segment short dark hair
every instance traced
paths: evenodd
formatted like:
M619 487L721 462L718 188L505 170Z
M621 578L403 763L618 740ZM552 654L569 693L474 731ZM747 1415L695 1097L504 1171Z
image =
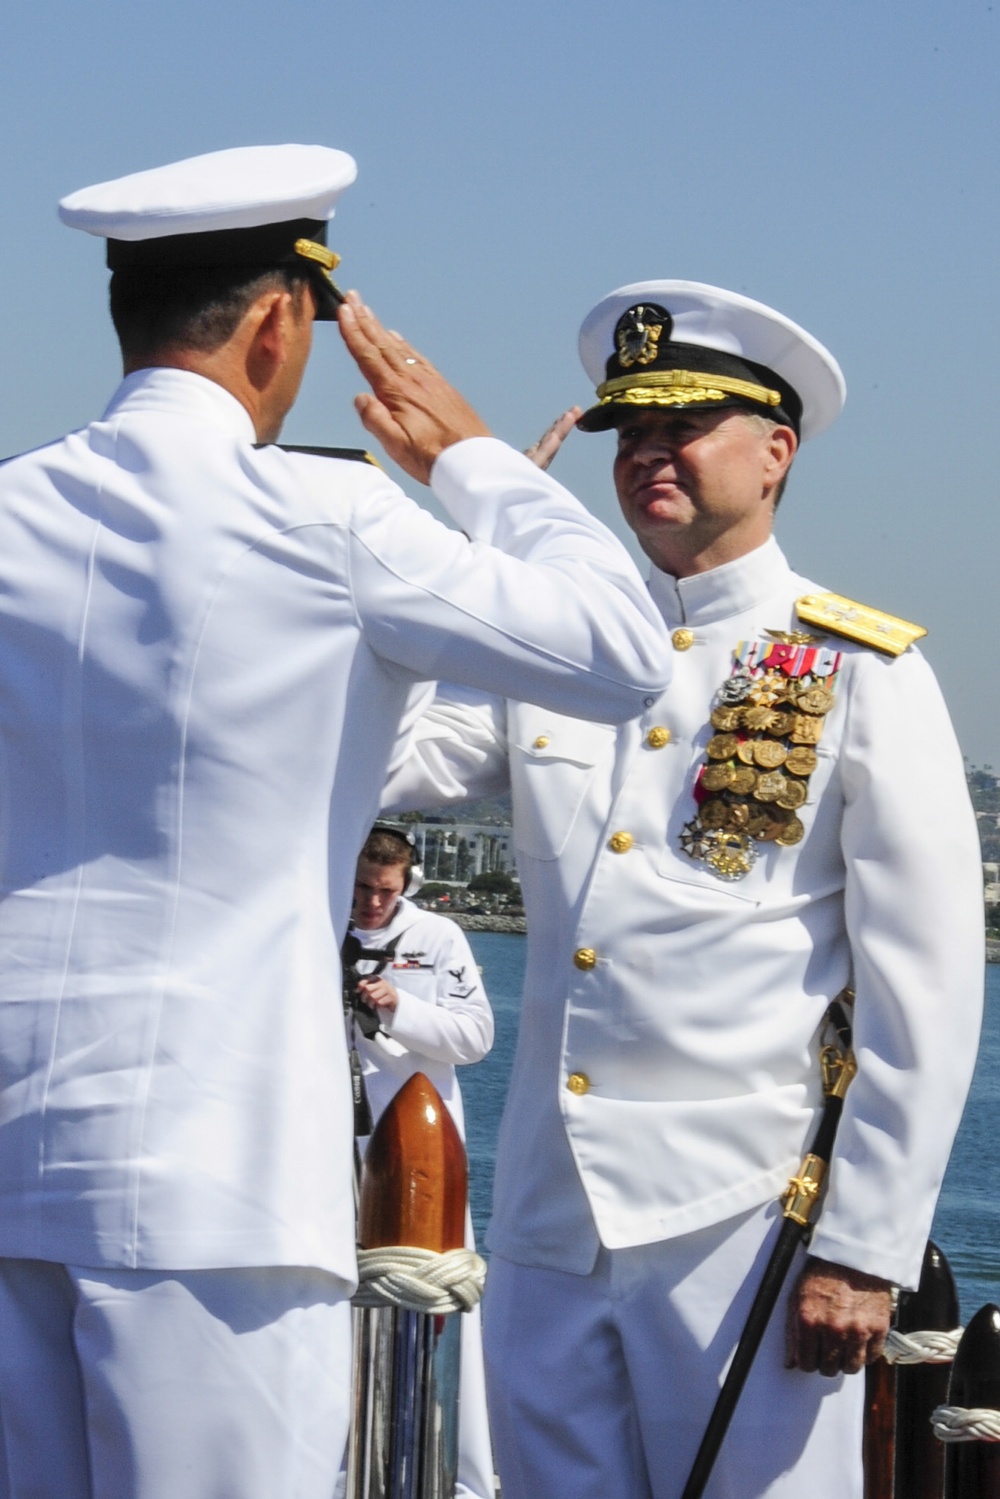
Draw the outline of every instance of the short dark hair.
M109 295L111 316L125 359L145 356L171 345L210 353L230 339L255 298L273 288L297 294L309 282L309 272L295 268L225 267L190 268L128 266L116 269L112 274Z
M416 848L405 832L377 824L369 834L358 856L374 864L386 866L405 865L408 872L417 860Z

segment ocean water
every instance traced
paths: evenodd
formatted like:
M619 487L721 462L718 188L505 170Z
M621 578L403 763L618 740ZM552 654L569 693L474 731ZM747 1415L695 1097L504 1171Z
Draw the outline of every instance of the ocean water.
M934 1225L933 1236L948 1258L958 1285L963 1325L986 1302L1000 1303L1000 965L988 965L986 972L986 1016L974 1082L944 1182ZM468 933L496 1016L496 1041L492 1052L483 1062L460 1070L465 1103L470 1171L470 1197L477 1242L481 1245L488 1220L497 1135L516 1039L526 946L524 937L489 933Z

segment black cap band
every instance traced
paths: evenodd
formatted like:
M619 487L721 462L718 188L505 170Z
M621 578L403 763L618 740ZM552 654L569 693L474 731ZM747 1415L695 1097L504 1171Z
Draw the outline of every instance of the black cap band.
M107 264L112 271L134 269L186 270L232 268L268 270L292 266L307 272L316 297L316 319L322 321L335 320L337 308L343 299L324 268L315 260L304 257L296 248L297 242L306 241L325 246L329 221L295 219L269 225L166 236L135 241L107 239Z
M112 270L129 267L209 268L231 266L273 266L302 263L294 248L297 239L309 239L325 245L328 225L326 221L297 219L250 228L229 229L159 237L133 241L111 239L107 240L107 264Z

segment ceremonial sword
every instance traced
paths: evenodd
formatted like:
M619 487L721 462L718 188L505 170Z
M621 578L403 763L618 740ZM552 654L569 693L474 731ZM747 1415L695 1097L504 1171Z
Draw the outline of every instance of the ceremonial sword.
M857 1068L851 1045L852 1033L848 1007L855 996L847 988L828 1006L823 1029L835 1037L821 1048L820 1058L825 1104L809 1151L782 1198L784 1220L685 1486L681 1499L701 1499L742 1391L795 1253L811 1236L811 1220L830 1161L845 1095Z

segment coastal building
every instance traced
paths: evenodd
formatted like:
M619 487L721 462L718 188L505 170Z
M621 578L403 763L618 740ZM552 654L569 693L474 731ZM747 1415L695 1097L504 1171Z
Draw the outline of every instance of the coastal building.
M487 872L514 872L514 853L510 827L475 823L447 823L419 822L408 825L408 831L413 834L427 881L451 881L466 883L475 876Z

